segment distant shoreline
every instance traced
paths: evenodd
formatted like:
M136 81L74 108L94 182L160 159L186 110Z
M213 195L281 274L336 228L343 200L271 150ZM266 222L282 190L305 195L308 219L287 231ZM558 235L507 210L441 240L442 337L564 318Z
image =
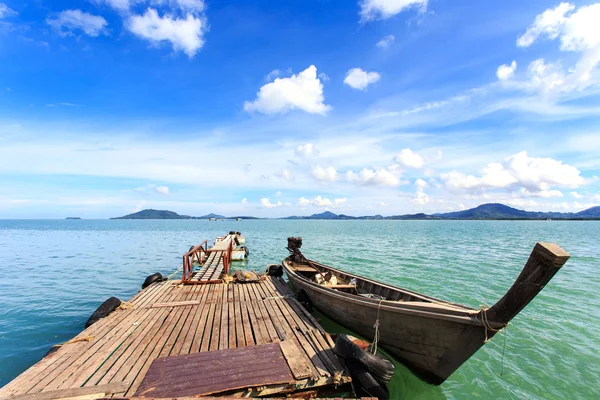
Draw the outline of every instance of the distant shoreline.
M277 218L261 218L249 216L234 216L228 217L213 213L198 217L178 214L174 211L149 209L123 216L110 219L149 219L153 220L164 219L195 219L215 221L226 220L278 219L285 220L549 220L600 220L600 206L593 207L576 213L546 212L535 212L516 209L499 203L489 203L470 209L456 212L429 214L422 213L386 216L379 215L355 217L343 214L338 214L328 211L308 216L293 216Z

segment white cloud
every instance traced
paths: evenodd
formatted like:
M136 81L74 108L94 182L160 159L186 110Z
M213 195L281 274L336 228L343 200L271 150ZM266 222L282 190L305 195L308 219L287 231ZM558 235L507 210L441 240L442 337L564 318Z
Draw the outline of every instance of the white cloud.
M571 194L570 195L575 198L578 199L583 199L581 198L585 197L577 192L573 191L569 193Z
M347 202L347 198L337 198L333 200L329 199L330 198L325 198L319 195L314 198L315 199L310 200L306 198L302 197L298 200L298 206L303 207L310 206L332 208L340 208L344 206Z
M421 187L419 187L413 198L409 201L414 204L419 205L425 205L429 203L430 202L430 198L425 192L424 194L424 189Z
M2 19L6 17L15 15L18 13L7 6L4 3L0 3L0 19Z
M182 51L187 54L191 59L204 45L204 35L207 29L207 20L202 16L195 16L190 13L184 18L178 18L168 14L160 17L156 10L149 7L143 15L135 15L129 18L127 25L128 29L134 34L155 44L165 41L170 42L174 51Z
M376 72L368 72L363 70L359 68L351 68L348 72L344 80L344 83L351 87L355 89L361 90L365 90L369 84L375 83L380 80L380 74Z
M391 168L381 168L373 170L374 169L363 168L360 172L356 173L352 171L348 171L346 174L346 180L360 186L388 186L393 187L401 185L400 176L400 171L393 167Z
M79 30L92 37L96 37L102 34L106 34L107 21L103 17L93 15L77 9L75 10L67 10L63 11L55 18L47 18L46 22L62 35L72 35L72 31L76 31Z
M362 0L360 4L361 8L360 14L362 21L368 21L378 19L387 19L403 11L412 7L418 8L422 11L425 11L427 6L428 0Z
M269 199L267 198L261 198L260 202L262 206L262 207L270 209L284 206L288 206L291 204L287 203L282 203L281 201L277 201L277 203L271 203Z
M501 80L506 80L511 79L514 75L517 68L517 64L515 60L514 59L510 65L508 65L504 64L499 67L498 68L496 74L498 79Z
M419 179L416 179L414 184L419 188L424 188L428 187L428 183L422 179L421 178L417 178Z
M328 105L324 104L323 85L317 75L317 69L313 64L305 70L288 78L277 78L272 82L268 83L261 87L255 100L251 102L247 101L244 104L244 110L248 112L258 112L266 114L286 113L291 110L301 110L309 113L320 114L324 114L332 108Z
M270 81L274 79L279 77L281 73L279 69L272 70L274 71L269 72L265 78L266 81Z
M517 83L517 87L530 90L538 90L543 93L580 91L599 83L597 67L600 62L600 10L600 3L584 6L577 8L569 3L562 3L553 9L549 9L537 16L534 22L517 41L518 47L530 47L538 38L546 37L552 40L560 39L560 51L580 52L581 56L575 65L566 70L557 62L547 62L543 59L534 60L528 68L529 81Z
M395 40L395 36L393 35L388 35L384 37L381 40L376 43L376 46L380 48L386 48L393 44Z
M507 158L501 163L490 163L483 170L482 176L478 177L454 171L440 175L449 189L457 191L464 190L478 190L488 188L505 188L520 187L524 188L529 192L537 193L539 197L553 197L562 196L562 192L559 196L557 191L549 191L550 185L554 185L566 187L578 187L584 183L579 170L575 167L550 158L544 158L528 157L526 150Z
M280 172L275 174L276 176L289 182L294 180L294 176L291 171L287 169L284 169Z
M330 166L326 168L323 168L318 165L312 167L312 173L313 177L319 181L324 182L334 182L337 176L337 172L334 168Z
M166 186L158 186L155 188L156 192L157 192L164 195L168 195L169 193L169 188Z
M424 161L422 157L418 154L414 152L409 148L401 150L399 154L395 158L396 164L402 165L411 168L420 168L424 165Z
M279 197L283 194L282 193L281 191L277 191L275 194L276 197Z
M545 190L531 191L523 187L515 194L517 197L526 198L530 197L537 198L553 198L564 197L563 193L558 190Z
M298 145L296 148L294 152L296 157L308 157L312 155L317 155L318 153L317 149L315 147L312 143L308 143L304 145Z
M243 203L241 204L247 204L248 202L247 198L243 198L241 202Z

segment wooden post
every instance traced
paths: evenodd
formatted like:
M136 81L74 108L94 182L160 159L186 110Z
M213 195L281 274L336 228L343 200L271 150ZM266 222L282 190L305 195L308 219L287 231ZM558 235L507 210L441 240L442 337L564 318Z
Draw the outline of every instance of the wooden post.
M543 288L566 262L569 259L570 255L556 244L550 243L537 243L534 248L521 273L513 285L508 291L503 298L487 311L487 318L491 321L498 322L506 324L526 306Z

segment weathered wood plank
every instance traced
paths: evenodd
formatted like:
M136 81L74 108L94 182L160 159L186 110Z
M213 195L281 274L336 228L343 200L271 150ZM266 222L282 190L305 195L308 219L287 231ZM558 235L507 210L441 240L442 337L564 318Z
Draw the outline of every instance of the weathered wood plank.
M312 369L310 365L302 353L303 353L296 345L294 341L286 340L279 343L282 351L290 369L294 377L298 380L312 376Z
M87 395L93 394L106 395L123 392L127 388L128 383L123 382L111 383L113 384L95 386L93 387L80 387L65 389L36 393L6 397L7 400L42 400L65 399Z

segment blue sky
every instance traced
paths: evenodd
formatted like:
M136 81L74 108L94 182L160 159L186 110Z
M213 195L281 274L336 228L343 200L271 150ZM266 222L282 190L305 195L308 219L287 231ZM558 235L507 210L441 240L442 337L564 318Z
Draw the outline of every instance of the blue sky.
M145 208L168 209L193 216L214 212L230 215L280 216L309 214L326 210L353 215L457 211L487 202L500 202L528 210L577 211L600 204L600 24L600 3L589 2L420 0L292 1L133 0L31 1L0 0L0 218L114 217Z

